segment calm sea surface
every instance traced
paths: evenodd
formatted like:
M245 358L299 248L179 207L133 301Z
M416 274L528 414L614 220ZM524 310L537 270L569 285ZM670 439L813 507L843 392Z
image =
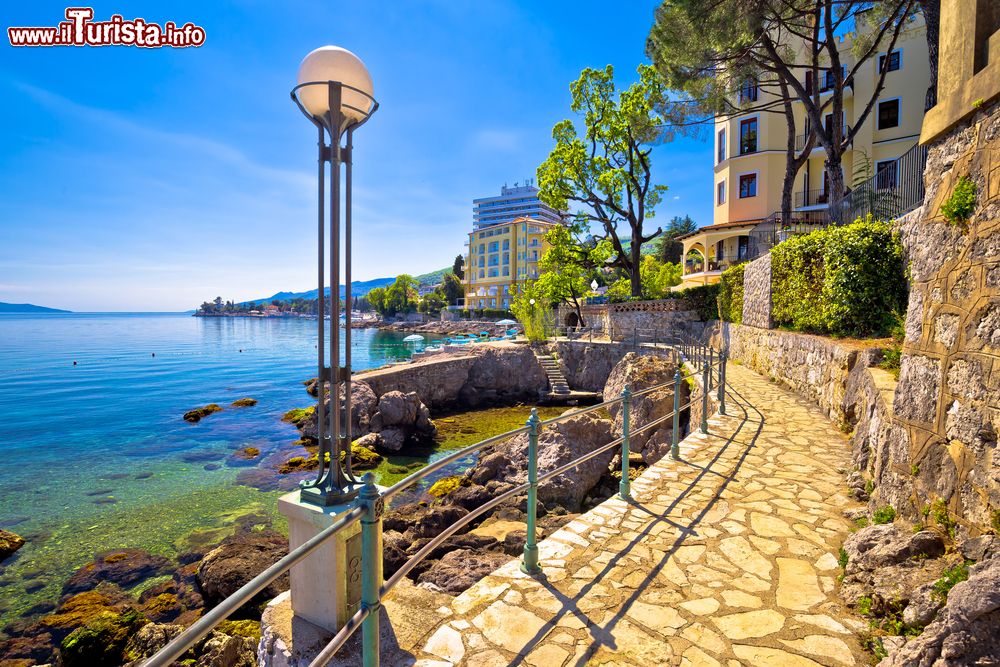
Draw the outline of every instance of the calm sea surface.
M35 604L57 598L62 580L97 551L129 546L174 556L202 539L211 540L237 517L250 512L273 516L277 492L263 492L232 483L239 468L225 464L232 452L248 445L266 450L298 438L295 428L279 420L286 410L312 403L301 382L315 375L315 321L294 319L200 318L176 314L71 314L63 315L0 315L0 524L25 536L29 542L0 572L0 622ZM353 332L353 365L358 371L410 357L402 334L366 329ZM185 411L214 401L227 409L194 425L181 420ZM258 399L258 406L240 409L227 407L241 396Z

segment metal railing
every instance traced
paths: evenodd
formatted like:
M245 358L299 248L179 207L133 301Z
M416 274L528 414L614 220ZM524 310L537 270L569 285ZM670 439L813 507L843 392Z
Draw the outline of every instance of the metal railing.
M815 189L813 190L801 190L794 193L794 201L793 206L796 208L807 206L821 205L829 203L829 193L824 189Z
M321 667L328 663L358 629L362 629L362 656L364 667L377 667L379 663L379 612L382 600L396 584L451 536L502 503L520 495L527 495L526 537L521 567L526 574L540 573L537 539L537 497L539 484L565 473L613 448L620 447L622 477L619 486L619 498L631 499L629 472L630 438L672 420L671 458L678 461L682 413L692 407L697 399L692 398L681 406L682 383L692 378L700 382L702 403L700 430L706 434L710 394L715 390L720 414L725 415L726 355L690 338L662 331L636 328L626 337L616 341L671 354L678 367L671 380L635 391L627 385L619 397L542 421L533 408L525 425L451 453L382 491L375 485L373 473L368 473L355 505L333 523L248 582L143 663L143 667L165 667L173 663L224 620L279 577L336 535L361 522L361 596L359 608L312 661L309 667ZM391 499L448 465L508 439L526 433L528 437L527 481L491 499L462 517L436 535L387 579L383 580L381 544L382 518L386 505ZM543 427L620 404L622 412L622 435L554 469L538 474L538 438ZM672 388L674 405L670 413L641 425L630 424L630 403L637 398L665 388ZM571 340L604 332L596 328L560 328L560 332Z
M885 220L896 219L921 205L925 195L924 180L923 176L927 160L928 146L917 144L896 160L895 171L883 163L881 169L865 182L851 190L840 202L832 205L840 210L839 222L846 224L870 214L877 218Z

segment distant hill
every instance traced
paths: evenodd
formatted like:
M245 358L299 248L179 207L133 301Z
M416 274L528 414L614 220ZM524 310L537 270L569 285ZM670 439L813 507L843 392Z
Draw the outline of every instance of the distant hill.
M275 300L284 301L290 301L297 298L313 299L317 297L318 290L314 289L309 291L299 292L292 292L286 291L278 292L269 297L244 302L242 303L260 305L270 303ZM356 297L365 295L373 289L390 285L395 281L395 277L373 279L368 281L352 281L352 296ZM442 282L444 274L450 271L452 267L447 267L435 271L413 276L421 286L432 286ZM345 287L341 285L340 292L342 298L345 294ZM330 290L328 286L324 291L324 296L329 296Z
M0 302L0 313L68 313L73 311L44 307L31 304L16 304Z
M414 276L421 286L431 286L436 285L442 282L444 275L452 270L452 267L447 267L434 271Z

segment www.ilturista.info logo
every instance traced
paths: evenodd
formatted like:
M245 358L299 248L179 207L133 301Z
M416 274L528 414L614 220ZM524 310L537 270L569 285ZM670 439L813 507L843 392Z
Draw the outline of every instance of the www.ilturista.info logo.
M115 14L107 21L93 21L94 11L89 7L70 7L65 10L66 21L61 21L56 27L9 27L7 31L11 46L18 47L83 46L134 46L146 48L172 47L179 48L201 46L206 41L205 29L189 22L180 27L170 20L161 26L138 17L127 21L122 15Z

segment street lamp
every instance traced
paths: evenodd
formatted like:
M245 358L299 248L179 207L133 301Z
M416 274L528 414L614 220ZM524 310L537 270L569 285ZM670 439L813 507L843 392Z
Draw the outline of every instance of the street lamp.
M300 496L303 501L324 506L344 503L357 495L361 483L353 475L350 450L351 436L351 261L352 162L354 131L368 120L379 107L373 96L372 80L363 62L347 49L325 45L309 53L300 64L297 84L291 91L292 99L301 111L318 128L318 327L317 435L319 442L319 470L316 480L302 485ZM329 273L331 332L329 346L330 367L326 366L324 258L326 253L325 232L325 165L330 162ZM344 255L345 312L346 316L344 366L340 365L340 334L339 330L341 251ZM341 204L343 190L344 246L341 247ZM329 386L330 425L323 405ZM346 470L340 463L341 452L345 452ZM341 382L343 386L343 425L341 407ZM341 169L343 165L345 183L341 189Z
M599 287L598 283L595 278L591 283L590 286L592 290L592 291L596 291Z

